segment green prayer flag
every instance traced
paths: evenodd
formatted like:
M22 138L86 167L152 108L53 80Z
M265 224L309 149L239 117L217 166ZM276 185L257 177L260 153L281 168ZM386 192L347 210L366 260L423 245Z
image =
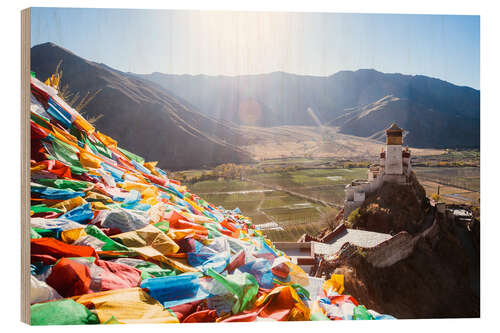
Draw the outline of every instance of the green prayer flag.
M43 237L32 228L30 228L30 238L32 239L36 239L41 238Z
M154 226L161 230L165 233L167 233L169 230L169 222L167 221L161 221L156 223L155 222Z
M106 244L102 247L102 251L121 251L134 253L136 252L129 249L129 248L124 245L117 242L110 238L105 234L99 228L94 225L89 225L85 228L85 232L90 235L96 238L105 243Z
M35 205L30 207L30 210L33 211L34 214L41 213L49 212L64 213L65 211L60 209L48 207L44 204L38 204L40 205Z
M58 160L65 162L73 166L82 167L77 154L79 152L78 149L56 138L54 138L52 142L52 146L54 150L55 156Z
M46 186L61 189L71 189L75 191L81 191L88 188L92 185L90 182L74 180L64 179L38 179L37 182Z
M126 150L122 148L118 147L118 150L122 153L128 158L131 160L133 160L139 163L139 164L143 164L145 162L144 158L141 157Z
M59 300L31 305L31 316L30 325L72 325L95 324L99 324L99 320L96 314L93 313L84 306L70 299Z
M235 297L236 301L232 309L233 314L239 313L247 309L247 306L251 305L254 298L257 294L259 287L258 283L255 277L247 272L243 273L237 270L236 270L234 274L230 274L226 276L220 275L211 268L208 268L206 274L220 283Z
M356 320L372 320L374 319L372 315L369 313L364 305L359 305L353 309L353 319Z

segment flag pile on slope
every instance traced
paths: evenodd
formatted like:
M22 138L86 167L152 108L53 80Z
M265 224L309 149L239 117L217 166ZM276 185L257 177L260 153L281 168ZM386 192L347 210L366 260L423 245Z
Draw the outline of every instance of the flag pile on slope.
M279 320L377 319L388 318L357 304L351 296L342 296L343 284L337 275L326 281L319 295L310 295L309 278L301 268L294 264L253 226L250 220L237 209L230 211L210 204L167 175L155 162L149 162L119 146L115 140L98 131L75 110L59 97L52 80L42 83L32 73L31 84L31 320L32 325L215 322Z

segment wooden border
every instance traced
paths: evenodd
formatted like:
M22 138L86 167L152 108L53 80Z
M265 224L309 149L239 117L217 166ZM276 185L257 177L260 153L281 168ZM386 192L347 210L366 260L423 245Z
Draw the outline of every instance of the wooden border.
M30 242L29 221L30 199L29 181L30 177L30 146L29 133L30 85L30 36L31 24L30 7L21 11L21 113L21 171L21 246L21 321L30 325Z

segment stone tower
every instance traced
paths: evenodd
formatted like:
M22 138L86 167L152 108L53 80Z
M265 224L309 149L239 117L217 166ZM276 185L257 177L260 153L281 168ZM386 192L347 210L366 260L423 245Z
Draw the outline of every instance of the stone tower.
M394 123L386 130L386 146L380 154L380 164L371 165L368 171L368 180L354 180L345 187L344 214L344 219L347 219L352 212L357 208L361 207L365 199L365 196L375 192L386 182L391 183L404 184L408 184L409 176L411 172L411 153L408 147L402 150L403 130Z
M402 138L403 130L396 125L394 122L386 131L385 168L385 174L390 175L403 175L403 167L402 144Z

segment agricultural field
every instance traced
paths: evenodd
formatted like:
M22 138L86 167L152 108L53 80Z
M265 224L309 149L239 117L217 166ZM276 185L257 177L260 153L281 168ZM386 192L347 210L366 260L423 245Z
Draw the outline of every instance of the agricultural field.
M213 180L205 180L188 185L190 191L197 194L201 195L207 193L216 193L241 192L244 194L245 191L257 190L262 189L259 185L249 182L237 180L231 180L215 179Z
M321 221L322 216L331 210L338 211L336 208L326 207L322 205L271 187L275 186L342 206L344 198L344 188L346 184L355 179L367 177L367 170L363 168L355 168L353 169L308 169L285 172L265 173L250 176L250 181L234 180L205 180L189 185L189 189L215 205L230 209L239 208L243 214L251 218L255 225L273 222L280 227L276 230L267 230L263 232L273 241L295 241L304 233L316 234L326 226Z
M427 157L427 159L433 159L447 161L478 161L479 163L480 157L480 151L478 150L460 150L446 149L444 153L443 154L431 156Z
M415 167L414 169L420 182L424 187L428 197L437 192L439 186L440 197L443 201L449 203L460 203L477 204L480 197L480 167L475 167Z
M332 161L325 159L317 159L313 161L297 158L264 160L259 164L265 166L302 165L298 170L281 168L281 171L252 174L240 179L215 179L201 180L188 185L189 189L215 205L230 209L239 208L245 216L250 217L255 225L271 223L274 227L263 231L272 241L296 241L303 233L316 234L326 227L321 218L328 212L340 209L328 207L307 198L318 199L338 207L343 205L345 185L356 179L367 179L367 168L329 168L325 165ZM413 167L428 196L436 193L439 185L442 200L449 203L467 203L474 204L478 202L480 185L478 167ZM183 172L188 176L199 175L209 170L192 170ZM291 191L307 197L300 197L286 191ZM460 157L475 157L474 153L469 153L473 155Z
M480 167L480 150L460 150L446 149L443 154L424 156L414 156L413 161L413 166L438 167Z
M353 168L351 169L308 169L285 172L268 173L255 175L248 177L251 179L264 184L281 187L305 195L328 202L341 205L344 199L344 191L345 185L355 179L365 179L367 176L367 168Z

